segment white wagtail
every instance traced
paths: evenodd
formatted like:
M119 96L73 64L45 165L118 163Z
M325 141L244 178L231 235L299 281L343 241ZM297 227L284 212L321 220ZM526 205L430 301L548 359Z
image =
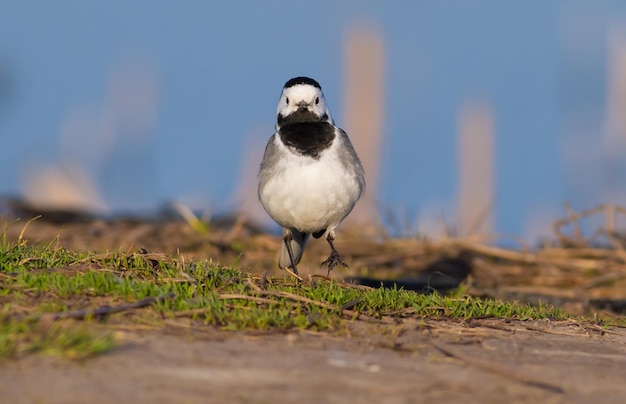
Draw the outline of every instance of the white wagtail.
M279 268L292 268L294 273L298 274L296 265L300 262L305 245L310 234L317 239L324 235L331 248L331 254L320 266L328 265L328 274L338 264L347 267L334 246L335 229L351 211L365 190L364 169L345 131L335 126L319 83L309 77L297 77L285 82L277 109L276 132L268 141L260 169L258 195L264 208L274 221L283 227L283 239L279 261Z

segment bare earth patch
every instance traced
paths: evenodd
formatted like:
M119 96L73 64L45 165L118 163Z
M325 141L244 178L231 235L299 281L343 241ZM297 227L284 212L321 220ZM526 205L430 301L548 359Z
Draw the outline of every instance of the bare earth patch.
M161 403L184 402L378 402L393 403L442 401L447 402L623 402L626 392L623 377L626 366L626 330L603 330L596 326L587 327L571 322L531 321L527 322L486 319L470 321L406 320L399 324L352 324L349 336L307 332L261 335L217 331L209 327L191 327L182 323L172 323L160 332L117 332L123 346L109 354L80 363L45 357L31 356L19 361L5 362L0 368L0 394L5 402L24 403L79 403L142 402Z

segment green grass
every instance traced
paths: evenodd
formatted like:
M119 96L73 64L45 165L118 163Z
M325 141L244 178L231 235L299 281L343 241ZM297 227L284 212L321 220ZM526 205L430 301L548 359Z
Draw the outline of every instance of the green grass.
M73 359L83 359L109 351L115 348L116 344L112 333L103 331L97 332L87 323L80 325L70 325L59 323L48 325L30 319L20 320L13 320L6 318L0 318L0 358L17 358L25 354L36 352L49 355L61 356Z
M53 353L75 358L83 358L113 349L115 342L110 333L93 318L85 321L62 320L43 326L46 313L68 312L73 310L121 305L141 299L173 294L173 296L143 308L127 311L98 321L111 323L120 322L158 325L165 319L184 318L200 326L210 326L228 330L289 330L294 329L341 330L346 321L388 317L445 317L466 319L480 317L499 317L525 320L545 318L562 319L567 317L566 313L551 307L539 307L464 296L447 297L436 295L420 295L410 291L391 289L360 289L324 280L300 283L289 277L270 278L260 287L260 277L208 261L188 262L156 254L117 252L102 254L74 252L48 245L31 247L22 243L13 246L3 242L0 248L0 357L18 357L29 352Z

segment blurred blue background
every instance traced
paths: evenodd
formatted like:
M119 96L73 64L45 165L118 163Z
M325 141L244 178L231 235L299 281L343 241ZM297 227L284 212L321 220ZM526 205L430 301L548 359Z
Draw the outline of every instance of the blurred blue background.
M456 145L459 108L470 99L486 100L492 106L495 128L495 231L536 236L535 222L561 215L564 200L581 209L604 201L602 140L606 130L608 51L610 34L626 22L626 2L550 1L505 2L501 1L414 2L342 1L294 2L214 1L13 1L0 2L0 195L37 194L37 172L68 161L90 169L102 207L110 211L153 210L167 201L180 200L196 210L210 205L214 211L232 210L247 158L257 165L274 126L276 105L283 82L296 75L308 75L320 81L337 122L342 125L345 35L351 27L362 22L378 28L384 47L384 116L380 179L376 197L381 208L406 210L408 217L451 214L457 187Z

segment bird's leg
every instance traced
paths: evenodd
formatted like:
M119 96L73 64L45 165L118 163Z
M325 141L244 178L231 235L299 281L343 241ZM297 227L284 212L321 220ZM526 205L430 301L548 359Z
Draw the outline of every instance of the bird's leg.
M293 270L294 274L298 275L298 271L296 265L293 252L292 249L291 244L290 244L293 239L293 236L291 230L285 228L283 232L283 242L284 242L292 265L291 266Z
M329 244L331 248L331 253L327 259L321 263L320 267L327 265L328 269L327 276L329 276L332 269L340 263L343 267L350 268L342 259L340 255L334 246L333 242L334 240L334 232L329 232L326 239Z

